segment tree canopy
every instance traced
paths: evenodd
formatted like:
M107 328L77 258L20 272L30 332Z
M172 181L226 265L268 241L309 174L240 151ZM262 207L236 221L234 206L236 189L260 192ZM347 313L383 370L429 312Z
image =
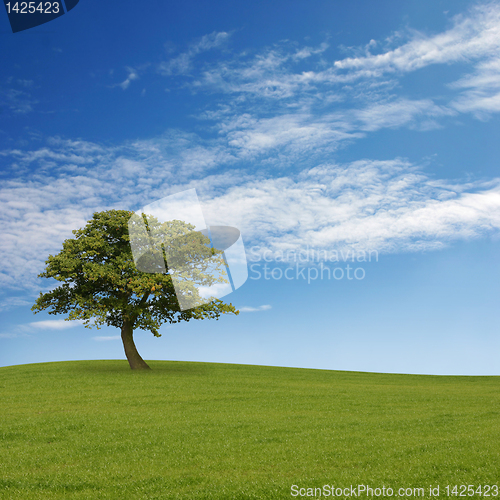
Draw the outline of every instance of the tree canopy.
M45 269L38 277L53 278L62 284L46 293L41 293L32 308L35 313L45 310L50 314L68 314L66 320L82 320L85 327L113 326L120 329L126 356L132 369L149 368L137 351L133 338L133 330L138 329L151 331L156 337L160 337L159 328L164 323L174 323L196 319L218 319L221 314L239 314L232 304L227 304L216 298L204 303L199 296L198 287L209 287L225 280L213 272L214 261L223 266L222 256L217 262L217 251L210 247L210 240L191 225L181 221L160 222L152 216L148 216L148 225L152 235L165 234L170 236L171 244L162 245L163 257L167 256L167 266L158 265L158 257L149 253L144 257L150 259L148 272L138 271L131 252L128 222L135 213L122 210L95 212L84 228L72 231L75 237L64 241L62 250L56 255L49 255ZM189 294L193 304L200 304L190 309L181 310L173 283L168 264L176 259L186 261L196 272L192 272L180 291L177 286L177 293ZM211 256L216 258L210 260L212 269L209 273L207 259Z

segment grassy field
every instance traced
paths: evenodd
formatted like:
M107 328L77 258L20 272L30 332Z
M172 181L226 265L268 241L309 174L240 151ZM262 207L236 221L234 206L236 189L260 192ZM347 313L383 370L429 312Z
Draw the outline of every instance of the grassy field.
M445 485L500 485L500 377L447 377L362 373L221 364L151 361L152 372L140 373L130 371L126 361L81 361L25 365L0 368L0 499L168 499L173 498L254 499L292 498L292 484L301 488L331 486L343 488L362 484L374 487L391 487L396 497L398 488L425 487L425 497L429 497L429 485L440 486L441 497L446 495Z

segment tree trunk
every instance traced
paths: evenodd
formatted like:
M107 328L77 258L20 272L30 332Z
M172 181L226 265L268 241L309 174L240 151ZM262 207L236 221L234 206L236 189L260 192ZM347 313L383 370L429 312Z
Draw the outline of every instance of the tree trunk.
M131 370L140 369L151 369L147 364L142 358L138 352L133 339L133 330L132 326L130 322L125 320L122 326L121 331L121 336L126 356L130 366Z

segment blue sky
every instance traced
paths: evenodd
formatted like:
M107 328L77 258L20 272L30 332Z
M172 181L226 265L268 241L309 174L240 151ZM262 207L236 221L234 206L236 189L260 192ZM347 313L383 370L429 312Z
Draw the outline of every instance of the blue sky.
M89 329L48 314L33 315L30 308L37 295L54 284L36 277L49 253L56 253L72 230L83 226L94 212L113 208L134 210L171 194L196 187L208 225L227 224L240 229L249 259L249 280L226 299L242 310L239 316L163 327L160 340L147 332L136 332L136 343L144 358L275 365L363 371L445 374L500 374L499 302L500 146L500 2L428 1L192 2L120 2L119 11L92 0L82 0L70 13L39 27L12 35L6 14L0 16L0 216L3 229L0 241L0 365L76 359L125 358L116 328ZM312 279L321 264L344 277ZM313 258L311 251L338 257L322 263ZM301 253L311 257L298 268L292 258ZM264 279L264 263L274 272L275 279ZM373 251L371 263L360 258L364 251ZM347 264L358 274L348 279Z

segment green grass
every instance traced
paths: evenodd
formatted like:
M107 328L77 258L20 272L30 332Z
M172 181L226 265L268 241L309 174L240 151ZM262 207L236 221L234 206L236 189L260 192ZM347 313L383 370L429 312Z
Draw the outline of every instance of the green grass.
M202 363L151 361L152 372L131 372L126 361L83 361L25 365L0 368L0 499L167 499L212 498L216 499L291 498L291 486L314 487L366 484L374 487L425 487L427 498L429 484L500 484L500 377L447 377L364 373Z

